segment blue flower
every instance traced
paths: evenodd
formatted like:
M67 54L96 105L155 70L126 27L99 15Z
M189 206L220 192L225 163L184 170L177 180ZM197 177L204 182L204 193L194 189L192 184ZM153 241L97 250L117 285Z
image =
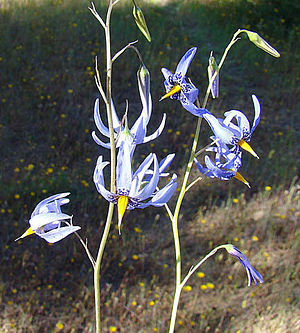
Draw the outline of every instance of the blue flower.
M126 140L130 142L132 146L132 154L136 144L146 143L158 137L161 133L165 125L166 118L166 114L164 114L160 125L154 133L148 136L146 134L148 125L152 111L152 103L150 91L150 74L146 67L142 65L137 74L139 91L142 104L142 110L140 115L132 127L128 130L126 114L122 121L120 121L116 112L114 105L112 100L112 117L116 146L119 147L122 141ZM97 127L101 134L109 138L109 129L104 124L101 118L99 110L99 99L96 99L94 109L94 119ZM106 148L110 149L110 142L106 143L99 139L94 130L92 136L96 143Z
M180 100L184 108L196 116L200 116L205 109L199 109L193 104L196 100L198 95L198 89L192 84L187 82L185 76L189 66L198 48L194 47L186 52L179 62L173 75L168 69L164 68L161 69L165 79L164 84L167 93L159 100L162 100L168 97L172 99Z
M66 237L70 234L80 229L80 226L72 226L72 216L62 213L60 206L68 203L70 201L68 198L64 198L71 193L61 193L49 197L40 202L36 207L31 215L29 222L30 226L28 230L15 240L18 240L34 233L38 236L44 239L49 243L53 243L57 242ZM64 224L67 226L60 226Z
M217 147L212 147L207 149L207 151L211 151L215 153L215 164L208 155L205 156L205 161L206 167L202 166L196 158L194 160L199 171L204 175L210 178L218 178L221 180L228 180L234 177L245 184L250 187L248 182L238 171L242 164L241 159L242 155L241 151L235 153L229 150L227 146L221 141L217 139L216 143Z
M251 136L258 124L260 120L260 105L258 100L256 96L252 94L253 104L254 102L255 115L252 127L251 129L249 121L247 118L241 111L236 110L232 110L225 113L225 120L217 118L208 112L204 113L203 116L207 121L209 125L213 131L216 139L220 139L224 143L228 145L233 145L232 151L239 151L239 147L240 147L251 153L255 157L259 158L258 156L251 147L248 143L251 139ZM231 122L234 118L237 122L237 124Z
M177 176L174 174L168 184L158 191L157 187L160 177L164 176L164 169L170 164L175 154L168 155L160 167L156 155L152 153L147 156L134 173L132 172L131 149L130 145L123 142L120 147L117 158L116 173L116 185L117 189L115 194L105 188L103 172L104 167L110 163L102 161L102 156L99 157L97 163L94 174L94 181L98 192L108 201L118 205L118 221L119 233L123 216L126 210L131 210L137 208L145 208L151 205L157 207L163 206L172 196L177 186ZM153 169L150 168L153 163Z
M246 269L248 277L248 286L250 286L252 281L257 285L258 285L258 281L263 284L263 279L262 275L253 268L250 264L248 259L247 258L241 251L231 244L229 244L224 246L228 253L233 256L237 258L241 262L242 266Z

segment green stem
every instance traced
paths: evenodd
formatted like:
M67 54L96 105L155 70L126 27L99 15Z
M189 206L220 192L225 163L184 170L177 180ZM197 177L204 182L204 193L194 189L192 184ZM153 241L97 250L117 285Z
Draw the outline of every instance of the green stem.
M113 6L116 2L110 0L107 12L106 18L106 22L104 28L106 43L106 103L106 107L110 137L111 153L111 182L110 189L112 193L116 193L116 187L115 183L116 177L116 151L112 116L111 93L112 67L111 45L110 32L110 20ZM101 333L101 318L100 311L101 307L100 296L100 271L101 263L105 247L109 233L113 215L114 208L114 204L110 202L109 206L104 230L99 247L94 269L94 281L95 303L96 333Z
M108 211L107 218L104 230L100 244L95 264L94 269L94 287L95 305L96 333L100 333L101 331L101 319L100 310L101 306L100 297L100 268L103 255L106 243L108 237L113 215L114 205L113 203L110 203Z

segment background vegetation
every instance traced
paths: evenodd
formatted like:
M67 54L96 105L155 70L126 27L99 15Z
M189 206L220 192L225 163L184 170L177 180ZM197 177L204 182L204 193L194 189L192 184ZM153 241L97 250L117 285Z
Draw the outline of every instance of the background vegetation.
M232 35L239 27L256 31L280 51L282 57L276 60L244 40L234 45L221 74L221 97L209 103L208 108L218 116L230 109L240 109L253 118L252 93L257 94L262 106L262 120L252 140L252 145L260 157L259 161L245 154L242 173L252 185L251 191L236 181L224 182L207 180L195 185L184 201L180 226L185 270L215 245L231 242L247 254L251 262L264 276L265 283L257 287L246 287L246 274L238 262L221 253L206 264L191 281L182 296L176 332L298 332L300 328L299 317L299 293L297 253L299 246L299 185L296 178L299 165L299 112L300 50L299 3L288 0L262 1L193 0L189 1L141 1L153 39L150 45L136 28L128 3L118 5L112 17L113 51L117 51L129 42L139 38L138 46L151 73L154 108L150 128L155 129L166 111L167 123L164 133L150 146L139 146L137 152L142 157L152 150L161 158L169 152L177 152L172 168L181 176L190 147L195 125L193 117L171 101L157 102L164 92L161 66L174 70L179 59L190 46L198 46L198 51L188 73L203 97L207 83L206 67L210 50L218 60ZM96 252L107 205L98 195L92 181L92 174L98 155L106 153L93 142L90 134L95 128L93 121L93 103L98 94L94 81L94 58L98 56L100 69L104 68L104 37L99 24L88 11L89 2L84 0L28 0L16 1L0 0L0 107L1 169L0 206L1 228L0 250L1 254L0 293L1 301L0 332L93 332L93 293L92 270L83 250L73 236L53 246L36 237L13 242L25 229L32 210L40 200L55 193L70 191L72 195L67 210L82 228L81 236L87 237L92 252ZM173 294L174 262L171 227L163 209L150 208L126 214L121 238L113 229L105 254L102 273L105 332L166 332ZM133 52L129 51L116 62L113 75L113 98L120 115L125 110L125 99L129 100L129 114L133 122L141 108L136 81L137 59ZM204 123L200 145L206 145L211 132ZM100 13L105 13L105 3L95 2Z

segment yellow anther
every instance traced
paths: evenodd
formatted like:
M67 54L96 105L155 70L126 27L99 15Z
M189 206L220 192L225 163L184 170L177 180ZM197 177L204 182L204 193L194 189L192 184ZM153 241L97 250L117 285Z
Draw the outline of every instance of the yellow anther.
M243 149L247 151L255 157L259 159L259 157L247 142L243 140L240 140L238 143L239 146Z
M160 100L161 101L166 98L171 96L180 91L181 91L181 87L178 85L174 85L170 91L163 96Z
M15 240L16 241L17 241L22 238L26 237L34 233L35 233L31 228L30 226L22 235Z
M118 199L118 223L119 235L120 233L120 229L122 221L122 219L126 210L128 203L129 198L126 196L120 196Z
M242 182L250 188L250 185L248 181L238 172L237 171L234 177L235 178L240 181Z

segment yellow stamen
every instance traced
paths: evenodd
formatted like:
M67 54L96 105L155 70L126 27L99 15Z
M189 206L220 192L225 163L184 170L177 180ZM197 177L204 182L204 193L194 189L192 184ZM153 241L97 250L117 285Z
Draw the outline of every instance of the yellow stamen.
M240 181L242 182L250 188L250 185L248 181L238 172L237 171L234 177L235 178Z
M35 233L31 228L30 226L22 235L15 240L16 241L17 241L22 238L26 237L34 233Z
M162 97L159 101L161 101L166 98L171 96L180 91L181 91L181 87L178 85L174 85L171 90Z
M120 233L120 229L122 221L122 219L126 210L128 203L129 198L126 196L120 196L118 199L118 221L119 235Z
M255 157L259 159L259 157L254 151L248 143L243 140L240 140L238 143L239 146L243 149L247 151Z

